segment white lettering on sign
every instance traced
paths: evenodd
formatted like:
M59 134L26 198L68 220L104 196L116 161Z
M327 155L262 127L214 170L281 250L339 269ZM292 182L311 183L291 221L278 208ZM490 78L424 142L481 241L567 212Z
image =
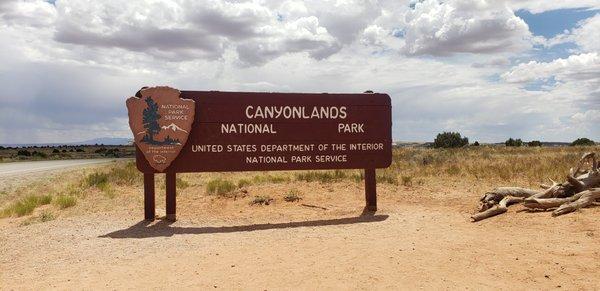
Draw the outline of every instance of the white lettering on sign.
M161 109L166 110L166 114L162 117L166 120L172 121L173 120L188 120L188 116L184 113L190 108L187 104L161 104Z
M236 124L221 124L221 133L226 134L263 134L261 133L275 134L277 133L272 124L245 124L240 123Z
M347 110L346 106L336 107L338 106L322 106L320 107L316 106L309 109L303 106L247 106L245 109L245 114L248 119L276 119L280 118L289 119L345 119L347 116Z
M348 124L344 123L339 123L338 126L338 133L364 133L364 124L362 123L352 123Z
M302 152L313 151L314 149L314 144L299 144L295 145L291 144L277 145L273 144L271 145L261 145L261 148L260 146L262 152L282 152L293 151Z
M358 143L356 144L349 144L350 148L350 150L360 150L365 151L378 150L382 150L383 148L383 144L381 143Z
M192 145L192 152L222 152L223 150L223 145L214 145L206 144L204 145Z
M257 150L257 145L227 145L227 152L256 152Z
M312 162L312 158L313 157L304 155L302 156L292 156L291 158L291 162L296 163L308 163Z
M338 162L347 162L347 155L317 155L315 161L319 163Z
M350 162L348 154L354 152L375 152L384 150L384 143L324 143L316 144L308 143L306 144L229 144L225 145L215 144L199 144L192 145L192 152L197 153L255 153L259 155L243 157L245 164L285 164L336 163L341 164ZM344 153L324 153L330 150L337 151L341 151Z
M274 163L288 163L288 162L285 156L255 156L253 157L246 157L246 163L255 164L259 164L267 163L265 164Z

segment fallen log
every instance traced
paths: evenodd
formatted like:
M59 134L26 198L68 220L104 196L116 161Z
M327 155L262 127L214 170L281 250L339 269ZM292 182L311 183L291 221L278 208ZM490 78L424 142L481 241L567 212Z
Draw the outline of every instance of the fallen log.
M564 198L547 198L543 199L539 198L528 198L523 201L523 206L532 209L540 209L544 210L558 207L562 204L575 201L581 197L582 193L578 193L573 196Z
M499 203L503 199L508 196L526 198L538 193L538 191L526 188L516 187L499 187L485 193L480 199L481 204L480 208L480 212L486 210Z
M557 209L553 211L552 216L557 216L565 214L572 212L581 208L587 207L591 205L597 200L600 199L600 188L595 188L588 190L584 191L580 198L573 201L562 204Z
M553 185L540 185L541 191L518 187L499 187L485 193L480 199L480 210L470 218L475 222L507 212L509 205L520 203L525 207L532 210L542 210L555 209L552 214L554 216L562 215L595 204L600 199L600 175L599 164L594 153L585 153L574 168L571 168L566 176L566 182L560 183L551 180Z
M521 202L526 198L519 197L506 196L497 204L490 208L486 210L473 215L471 218L473 222L479 221L496 215L504 213L508 210L508 206L517 203Z

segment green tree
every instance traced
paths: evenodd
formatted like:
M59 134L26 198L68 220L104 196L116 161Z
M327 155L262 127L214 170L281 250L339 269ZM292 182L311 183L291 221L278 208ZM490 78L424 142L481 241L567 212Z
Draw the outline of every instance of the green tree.
M145 139L147 142L154 143L154 135L159 133L161 128L158 121L161 117L158 111L158 104L150 97L146 97L145 101L148 107L143 111L143 125L146 130L146 138Z
M509 138L509 139L505 141L505 146L510 147L519 147L523 145L523 143L521 139L517 139Z
M439 134L438 134L434 141L434 148L453 148L466 146L469 142L467 137L462 138L460 133L456 132L444 132Z
M542 145L542 143L540 141L536 140L528 142L527 146L528 145L530 147L541 147Z
M595 145L595 143L594 141L587 138L579 138L577 139L571 143L571 146L591 146Z

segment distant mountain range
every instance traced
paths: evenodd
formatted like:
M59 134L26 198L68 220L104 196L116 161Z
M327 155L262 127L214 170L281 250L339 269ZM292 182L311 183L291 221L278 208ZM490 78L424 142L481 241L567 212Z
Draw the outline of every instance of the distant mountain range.
M78 142L56 143L37 143L15 144L0 144L0 146L9 147L20 147L41 146L53 146L68 145L72 146L83 145L128 145L132 143L132 138L119 138L103 137L101 138L97 138Z

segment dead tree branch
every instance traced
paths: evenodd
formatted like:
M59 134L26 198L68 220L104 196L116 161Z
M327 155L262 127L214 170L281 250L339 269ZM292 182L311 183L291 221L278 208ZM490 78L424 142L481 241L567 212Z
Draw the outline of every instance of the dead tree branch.
M595 153L585 153L574 168L571 168L566 176L566 182L558 183L552 180L552 185L540 185L541 191L518 187L500 187L484 194L480 199L480 211L471 217L474 222L507 212L509 205L520 203L525 207L529 209L545 210L554 209L552 215L557 216L572 212L578 209L590 206L600 201L600 173L599 166Z

